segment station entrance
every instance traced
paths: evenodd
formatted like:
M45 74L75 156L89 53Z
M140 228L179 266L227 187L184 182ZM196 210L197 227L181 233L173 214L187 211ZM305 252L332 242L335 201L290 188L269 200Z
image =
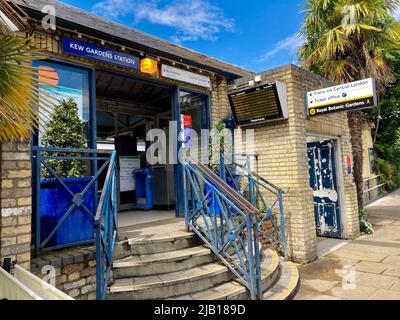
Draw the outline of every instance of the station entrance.
M165 85L136 79L113 73L96 70L96 115L97 149L105 153L117 150L118 160L120 219L120 227L169 219L182 215L180 189L182 185L181 165L171 162L170 152L178 153L180 147L192 148L197 141L191 141L190 129L195 130L200 138L201 130L209 127L208 106L208 96L181 90L174 86ZM152 129L164 131L166 139L165 152L159 155L155 153L150 164L147 158L147 151L153 142L148 134ZM101 190L102 179L100 179L99 188ZM175 143L171 146L174 139Z

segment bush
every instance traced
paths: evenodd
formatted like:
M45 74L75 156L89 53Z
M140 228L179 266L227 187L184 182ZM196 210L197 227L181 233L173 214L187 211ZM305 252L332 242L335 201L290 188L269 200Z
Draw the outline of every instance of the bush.
M359 213L360 229L361 233L366 234L373 234L374 232L374 230L372 224L369 222L368 217L367 211L364 209L362 210L360 210Z

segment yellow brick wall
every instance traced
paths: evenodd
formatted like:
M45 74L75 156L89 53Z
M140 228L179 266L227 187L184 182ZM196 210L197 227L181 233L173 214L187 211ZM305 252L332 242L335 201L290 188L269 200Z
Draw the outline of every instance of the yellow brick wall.
M32 202L31 197L31 167L29 145L25 143L8 143L0 145L0 181L1 185L0 190L0 197L1 201L0 206L0 261L5 258L12 258L12 260L17 260L19 265L27 269L30 269L30 262L31 254L30 250L31 242L31 206Z
M304 98L305 92L331 85L328 81L292 65L288 65L262 73L263 84L278 80L286 83L287 87L288 106L289 120L250 127L255 130L255 153L259 155L256 169L259 174L284 190L285 224L289 256L296 261L311 261L315 259L317 254L316 247L317 243L312 190L309 186L309 177L307 147L307 134L312 133L326 134L340 137L343 168L341 168L344 178L345 212L341 214L347 218L346 227L349 239L359 235L355 185L352 176L345 175L345 156L351 155L349 131L347 124L347 117L345 113L321 117L311 120L307 120L305 114ZM230 87L231 90L237 90L247 86L247 80Z

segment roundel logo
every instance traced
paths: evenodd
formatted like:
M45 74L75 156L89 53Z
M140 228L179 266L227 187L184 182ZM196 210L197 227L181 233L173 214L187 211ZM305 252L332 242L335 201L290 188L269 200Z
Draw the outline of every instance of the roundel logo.
M315 109L311 109L310 112L311 117L312 116L316 114L316 110Z

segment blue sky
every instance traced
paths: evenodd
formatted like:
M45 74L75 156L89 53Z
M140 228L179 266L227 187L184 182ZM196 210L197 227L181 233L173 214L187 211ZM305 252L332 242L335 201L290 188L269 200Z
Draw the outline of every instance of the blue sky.
M243 1L227 0L208 1L198 0L61 0L64 2L95 13L145 32L230 63L255 71L261 71L276 66L296 61L295 53L302 41L297 34L303 19L302 11L305 0L247 0Z

